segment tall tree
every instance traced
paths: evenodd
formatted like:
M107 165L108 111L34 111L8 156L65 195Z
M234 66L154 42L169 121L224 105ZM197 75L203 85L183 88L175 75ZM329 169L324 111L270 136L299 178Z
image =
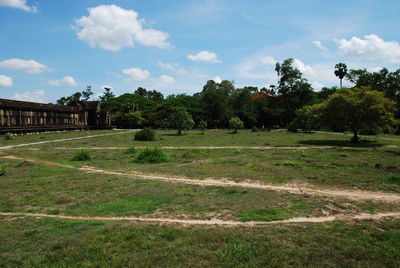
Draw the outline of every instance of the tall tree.
M92 91L92 86L88 85L85 90L81 92L82 94L82 96L84 101L88 101L90 98L94 93Z
M340 88L342 88L342 79L346 76L347 72L347 68L346 64L342 63L339 63L335 65L335 69L334 73L340 80Z
M343 125L344 128L353 132L352 142L357 143L359 139L358 135L361 130L372 130L389 125L393 125L395 122L394 114L395 108L395 103L384 96L382 92L372 90L367 87L363 87L359 88L344 88L339 90L322 103L314 105L310 107L311 112L317 117L322 124L329 126Z
M286 111L283 119L285 126L294 119L294 111L304 106L311 103L313 99L315 94L312 90L311 84L304 78L299 70L293 66L294 59L290 58L285 60L284 59L283 64L277 63L275 69L279 77L278 85L277 89L281 99L283 103L282 104Z
M108 87L104 87L104 91L105 90L102 96L99 97L100 101L102 104L105 103L110 100L114 98L115 98L115 96L113 92L111 92L112 88Z

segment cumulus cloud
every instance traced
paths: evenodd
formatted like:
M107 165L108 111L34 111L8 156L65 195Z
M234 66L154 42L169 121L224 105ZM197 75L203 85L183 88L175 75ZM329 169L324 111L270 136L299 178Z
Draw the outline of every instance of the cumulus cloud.
M4 75L0 75L0 87L11 87L13 86L13 82L12 78Z
M195 55L188 55L187 58L188 59L192 61L203 62L215 63L219 63L223 61L219 60L217 54L207 51L202 51L200 52L199 52Z
M322 44L322 42L317 40L318 41L313 41L313 44L318 48L324 52L327 53L329 52L329 49Z
M88 8L89 16L83 16L76 20L77 35L79 39L85 41L92 47L98 46L106 50L117 51L125 47L133 47L135 42L139 43L146 46L152 46L162 48L170 47L170 45L167 41L168 37L168 33L162 32L151 28L145 29L144 26L144 20L138 18L138 13L133 10L127 10L115 5L102 5L92 8Z
M314 89L317 90L321 90L324 86L325 88L325 85L317 81L315 81L311 83Z
M157 64L159 67L163 69L172 71L179 74L184 75L188 73L186 69L182 67L180 67L180 65L176 63L166 63L159 61L158 60Z
M37 7L35 6L28 6L26 2L28 2L25 0L0 0L0 6L15 8L30 12L37 12Z
M175 79L173 77L165 75L161 75L160 77L160 81L161 79L162 83L167 84L171 84L175 83Z
M149 78L150 76L150 72L147 70L143 70L139 68L129 68L131 69L126 69L122 70L122 73L128 76L129 79L136 81L141 81Z
M212 80L216 83L221 83L222 81L222 79L218 76L216 76L213 78L210 79Z
M305 64L300 60L295 58L293 64L293 66L302 72L305 76L310 77L314 76L315 74L315 72L311 66Z
M357 58L372 60L382 60L389 63L400 63L400 43L393 41L385 41L378 36L373 34L369 35L365 35L363 39L357 37L353 37L349 40L343 39L335 40L338 45L338 52L343 56L347 56Z
M39 102L45 102L44 98L45 94L43 90L38 90L36 91L31 92L27 91L22 93L15 93L12 98L16 100L24 101Z
M277 62L273 57L269 56L264 56L266 57L261 57L260 59L260 63L266 65L275 65Z
M73 77L69 76L65 76L64 78L56 80L52 80L48 81L48 84L52 86L74 86L78 85L78 84Z
M22 70L30 74L37 74L45 72L51 70L45 65L40 63L33 60L26 60L15 58L11 58L13 59L3 60L5 61L0 61L0 67L9 69Z
M259 56L254 56L243 61L236 66L236 70L239 76L244 78L255 79L267 79L272 80L276 78L274 68L277 61L273 57L269 56L261 56L257 55Z

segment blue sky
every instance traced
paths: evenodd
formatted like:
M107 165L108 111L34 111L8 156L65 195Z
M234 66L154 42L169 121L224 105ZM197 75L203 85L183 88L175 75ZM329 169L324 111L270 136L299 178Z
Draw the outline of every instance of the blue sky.
M393 70L400 69L400 1L345 0L341 1L297 1L181 0L122 0L116 1L82 0L59 1L49 0L0 0L0 97L39 102L54 102L59 98L85 89L86 85L91 85L96 95L101 94L104 86L111 86L116 95L134 91L138 86L161 91L164 95L199 92L208 79L234 80L236 86L265 86L276 83L275 63L290 57L295 58L295 65L313 85L316 91L323 86L336 86L339 82L333 73L335 63L345 62L349 68L366 68L371 71L384 67Z

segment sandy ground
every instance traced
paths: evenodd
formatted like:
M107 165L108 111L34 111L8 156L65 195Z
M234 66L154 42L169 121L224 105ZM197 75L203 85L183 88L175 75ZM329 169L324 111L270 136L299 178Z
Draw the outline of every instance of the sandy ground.
M240 227L247 227L266 226L276 224L305 223L320 223L336 221L367 220L378 220L390 217L391 218L400 218L400 212L382 213L372 214L364 213L356 215L347 215L341 214L333 216L315 217L301 217L275 221L251 221L247 222L233 221L226 221L218 219L202 220L179 219L169 218L156 218L134 217L103 217L95 216L91 217L87 216L78 216L56 215L15 212L0 212L0 216L25 217L33 217L42 218L44 217L61 219L91 221L95 220L98 221L131 221L151 223L166 224L193 225L227 226Z

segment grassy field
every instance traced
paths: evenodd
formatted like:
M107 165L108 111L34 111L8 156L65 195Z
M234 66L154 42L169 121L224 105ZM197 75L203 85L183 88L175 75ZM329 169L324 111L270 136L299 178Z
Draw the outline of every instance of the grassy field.
M109 134L113 135L34 145L0 150L0 164L8 171L0 179L0 213L38 213L55 216L162 218L188 220L217 220L237 222L272 222L300 217L350 216L365 213L399 212L399 202L392 202L303 193L233 186L215 185L204 186L176 181L149 179L144 176L157 174L166 178L183 178L195 181L205 180L247 182L277 186L306 187L313 189L347 191L360 190L398 195L400 201L400 137L388 135L366 137L357 147L350 144L348 135L328 133L289 133L284 131L252 132L245 130L234 136L224 130L216 131L210 130L201 136L197 130L180 137L170 131L157 131L158 140L153 142L133 141L134 132L103 131L55 133L21 136L9 141L1 140L0 146L87 136ZM244 227L161 223L157 224L124 220L116 221L65 219L3 214L0 218L0 267L249 267L383 267L400 267L400 223L398 218L386 218L378 220L351 220L314 223L279 223L264 226ZM163 149L169 156L170 162L155 164L137 164L132 161L143 147L175 147ZM73 155L82 148L90 152L91 161L72 161ZM87 166L110 172L106 174L87 172ZM239 146L234 148L204 148L208 146ZM1 158L12 155L19 159Z

